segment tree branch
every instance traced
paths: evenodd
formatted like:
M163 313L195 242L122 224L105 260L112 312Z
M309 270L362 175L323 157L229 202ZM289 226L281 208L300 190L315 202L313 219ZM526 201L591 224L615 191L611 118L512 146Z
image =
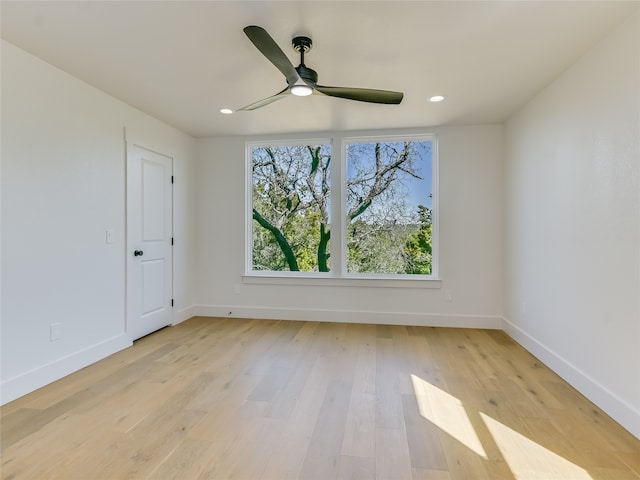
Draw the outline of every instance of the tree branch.
M262 227L271 232L283 253L289 267L290 271L299 271L299 267L294 253L290 245L287 240L279 229L270 223L254 208L253 211L253 219L259 223Z

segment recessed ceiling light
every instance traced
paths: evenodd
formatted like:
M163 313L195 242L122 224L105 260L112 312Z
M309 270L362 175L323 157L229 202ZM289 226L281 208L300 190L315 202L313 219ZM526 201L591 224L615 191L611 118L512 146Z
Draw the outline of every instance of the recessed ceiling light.
M220 113L225 114L232 114L233 112L234 111L228 108L222 108L221 110L220 108Z
M445 97L441 95L435 95L429 98L430 103L431 102L435 103L443 101Z

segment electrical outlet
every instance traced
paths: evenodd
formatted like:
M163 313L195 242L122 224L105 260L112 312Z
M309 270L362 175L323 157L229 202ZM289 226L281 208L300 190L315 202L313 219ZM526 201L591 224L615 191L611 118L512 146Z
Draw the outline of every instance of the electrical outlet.
M106 243L108 244L112 244L113 242L113 230L111 229L107 229L106 232Z
M445 290L444 293L444 300L447 302L451 302L453 299L453 294L452 290Z

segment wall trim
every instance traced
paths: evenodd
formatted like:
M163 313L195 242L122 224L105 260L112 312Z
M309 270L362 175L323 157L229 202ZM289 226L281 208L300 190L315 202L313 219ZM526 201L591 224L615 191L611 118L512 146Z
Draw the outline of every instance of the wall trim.
M556 373L609 415L617 422L640 440L640 409L632 405L604 386L560 355L539 341L530 334L503 317L502 330Z
M0 404L5 404L79 370L132 345L131 341L126 334L120 334L109 339L78 351L49 363L40 366L21 374L3 381L0 385Z
M295 320L329 322L346 323L362 323L396 325L466 328L500 329L502 325L502 318L498 316L468 315L458 314L435 314L396 312L362 311L322 309L305 309L237 306L227 305L198 305L193 307L193 312L196 316L215 317L248 318L276 320Z
M195 312L195 307L191 306L178 311L174 312L172 326L177 325L197 315L193 312Z

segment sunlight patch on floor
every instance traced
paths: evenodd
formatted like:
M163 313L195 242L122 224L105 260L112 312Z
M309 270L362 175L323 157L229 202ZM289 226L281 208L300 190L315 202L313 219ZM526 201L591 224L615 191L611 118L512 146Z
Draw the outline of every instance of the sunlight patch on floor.
M471 450L486 460L488 457L460 400L419 377L412 374L411 378L419 409L421 415Z
M567 479L576 480L591 480L592 478L585 470L547 449L487 415L480 412L482 418L516 479L531 480Z
M477 412L482 419L510 470L517 480L547 480L552 479L593 480L591 476L582 468L482 412ZM411 378L420 415L484 459L489 459L461 400L413 374Z

